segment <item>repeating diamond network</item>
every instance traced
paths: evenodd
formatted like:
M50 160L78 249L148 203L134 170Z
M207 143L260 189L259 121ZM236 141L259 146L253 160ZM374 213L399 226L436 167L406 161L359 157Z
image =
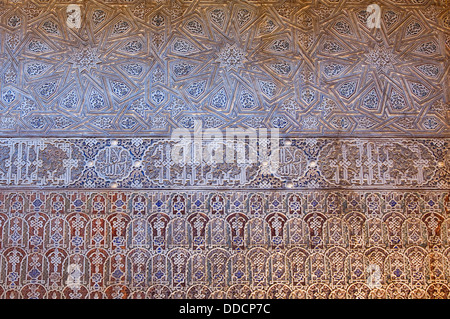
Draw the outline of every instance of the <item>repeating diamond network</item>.
M93 192L75 191L52 192L3 192L0 196L0 229L2 233L0 261L0 296L6 298L275 298L449 298L450 193L446 192L320 192L190 192L154 191ZM70 285L70 268L77 264L79 272L77 285Z

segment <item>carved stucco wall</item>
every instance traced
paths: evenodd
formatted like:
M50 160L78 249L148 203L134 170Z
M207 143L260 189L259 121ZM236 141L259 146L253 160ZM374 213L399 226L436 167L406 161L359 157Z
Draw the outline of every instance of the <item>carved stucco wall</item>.
M372 1L85 1L0 1L0 241L0 296L4 298L227 298L250 297L285 298L441 298L449 297L450 219L449 85L450 15L448 1L406 0L377 1L381 8L381 28L368 28L366 8ZM205 160L182 165L171 160L171 134L175 128L193 129L196 119L205 128L279 129L280 163L274 170L257 163L212 163ZM81 28L67 27L67 5L76 3L81 7ZM67 285L69 267L77 264L81 272L80 285Z

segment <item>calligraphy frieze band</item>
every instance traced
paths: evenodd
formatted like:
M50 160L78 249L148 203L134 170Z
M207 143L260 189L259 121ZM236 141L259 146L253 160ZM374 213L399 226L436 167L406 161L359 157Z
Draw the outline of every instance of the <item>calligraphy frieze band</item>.
M385 189L405 188L448 188L450 170L449 139L330 139L319 138L297 139L281 139L268 150L268 154L277 152L276 161L265 166L259 152L253 163L249 161L239 162L237 158L232 161L215 162L204 159L181 162L174 161L172 154L176 142L169 139L122 138L118 139L102 138L71 139L57 138L16 139L0 140L0 187L35 187L92 189L119 188L199 188L203 187L273 189L289 187L298 188L372 188L381 187ZM203 147L207 147L207 142L203 142Z

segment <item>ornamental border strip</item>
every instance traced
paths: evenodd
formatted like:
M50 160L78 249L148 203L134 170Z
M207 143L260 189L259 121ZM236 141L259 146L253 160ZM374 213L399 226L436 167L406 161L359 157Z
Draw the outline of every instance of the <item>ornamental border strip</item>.
M180 162L174 161L171 153L178 142L172 139L115 138L37 138L29 139L12 138L0 140L0 189L25 187L87 189L143 189L182 188L252 189L315 189L319 188L336 189L448 189L450 180L450 140L445 138L423 139L366 139L282 138L268 145L266 153L262 152L264 143L259 139L256 144L243 141L246 162L239 162L237 156L230 161L216 162L203 159ZM257 145L257 156L253 162L249 161L250 144ZM198 144L204 151L210 144L205 140L200 144L190 143L194 154ZM272 162L272 154L277 154Z

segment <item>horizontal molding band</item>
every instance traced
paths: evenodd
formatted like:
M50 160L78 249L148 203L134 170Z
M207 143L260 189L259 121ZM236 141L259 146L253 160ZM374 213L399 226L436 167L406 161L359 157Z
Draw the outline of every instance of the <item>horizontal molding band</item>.
M290 138L246 140L242 139L232 142L223 140L214 144L210 139L197 143L193 140L187 140L186 148L181 147L180 140L131 138L31 138L0 139L0 189L33 187L44 188L95 189L180 189L188 187L194 189L301 189L448 189L450 178L450 139L443 138L423 139L363 139ZM183 159L177 158L173 154L189 155Z

